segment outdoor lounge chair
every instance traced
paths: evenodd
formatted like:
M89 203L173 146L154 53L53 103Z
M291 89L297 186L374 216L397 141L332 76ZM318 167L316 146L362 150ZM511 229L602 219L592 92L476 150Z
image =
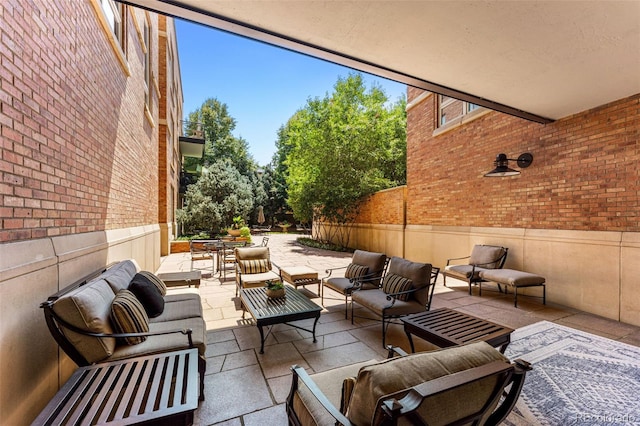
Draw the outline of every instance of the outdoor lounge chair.
M235 248L235 254L236 276L236 297L240 288L264 287L267 280L280 280L280 275L272 270L274 266L270 260L270 256L269 247L251 247Z
M301 426L326 425L393 425L397 424L438 425L464 424L483 425L496 425L502 422L514 407L521 392L527 371L531 369L527 361L517 360L513 363L485 342L408 355L396 348L389 348L389 359L382 361L369 361L308 375L303 367L292 366L293 377L291 388L286 403L286 409L290 425ZM393 351L405 356L391 358Z
M361 282L360 288L364 290L378 288L380 284L380 280L385 271L388 259L385 254L360 250L356 250L353 255L351 263L345 267L326 269L328 275L322 279L321 303L324 307L324 287L329 288L343 295L345 303L345 320L348 316L348 305L351 292L356 280ZM332 276L333 272L341 269L345 269L344 277Z
M379 288L362 291L361 282L357 282L351 293L352 302L351 307L352 324L354 317L354 304L356 303L381 317L382 329L382 346L386 348L386 331L393 320L408 315L422 312L429 310L439 270L440 269L429 264L409 261L399 257L392 257L390 261L385 275Z
M469 294L472 295L472 284L476 284L487 281L479 275L483 270L494 269L502 269L507 258L508 248L499 246L485 245L474 245L470 256L448 259L447 264L443 272L444 282L445 287L447 277L458 279L467 282L469 286ZM451 264L452 261L458 261L464 259L468 259L468 264Z

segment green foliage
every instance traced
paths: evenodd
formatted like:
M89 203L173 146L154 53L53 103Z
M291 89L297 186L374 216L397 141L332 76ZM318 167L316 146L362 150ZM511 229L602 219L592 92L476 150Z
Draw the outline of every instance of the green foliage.
M244 226L240 228L240 236L243 237L247 238L248 242L251 242L251 237L250 228L246 226Z
M288 203L293 210L295 218L301 221L309 221L316 217L322 217L324 222L339 225L349 224L356 218L360 198L376 191L405 183L406 135L404 129L406 125L405 103L404 98L389 109L386 105L388 99L382 90L376 87L366 90L361 75L353 74L345 79L340 78L334 87L334 92L322 99L309 99L305 107L297 112L280 131L278 143L279 165L287 166L287 171L281 173L288 188ZM349 234L335 234L340 227L335 227L329 234L329 240L337 236L343 246L348 245Z
M187 232L199 229L204 229L216 233L219 229L232 223L234 216L246 217L253 208L253 194L250 181L246 176L242 176L235 167L227 161L217 161L205 169L195 185L190 185L185 196L186 206L180 214L184 218L184 225Z
M266 287L271 290L279 290L284 288L284 284L279 280L267 280L265 283Z
M353 250L349 248L330 243L322 242L306 237L297 237L297 242L302 245L309 247L323 249L332 251L343 252L353 252Z

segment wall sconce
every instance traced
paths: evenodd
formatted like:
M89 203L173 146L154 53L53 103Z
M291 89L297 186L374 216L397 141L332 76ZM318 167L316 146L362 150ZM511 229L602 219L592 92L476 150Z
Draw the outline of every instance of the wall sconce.
M533 158L532 154L528 153L524 153L520 155L517 159L508 159L505 153L500 153L496 158L494 165L496 166L495 169L489 172L484 175L486 177L498 177L519 175L520 171L515 170L508 167L508 161L516 161L517 166L520 168L525 168L531 165Z

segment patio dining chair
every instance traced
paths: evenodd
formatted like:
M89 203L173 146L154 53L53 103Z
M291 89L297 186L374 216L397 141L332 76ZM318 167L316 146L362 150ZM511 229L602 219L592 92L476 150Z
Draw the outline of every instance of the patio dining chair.
M219 273L221 277L223 282L227 280L227 271L235 271L235 267L236 259L234 249L240 247L244 247L247 243L243 241L241 242L225 241L221 243L221 247L218 251L218 265Z

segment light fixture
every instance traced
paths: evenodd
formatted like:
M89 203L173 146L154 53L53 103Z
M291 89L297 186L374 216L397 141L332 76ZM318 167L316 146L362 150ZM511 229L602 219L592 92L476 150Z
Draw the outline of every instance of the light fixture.
M525 168L532 164L533 158L532 154L528 153L524 153L520 155L517 159L511 159L507 158L506 154L502 153L496 157L495 164L495 169L489 172L484 175L486 177L498 177L519 175L520 171L515 170L508 167L508 161L516 161L517 166L520 168Z

